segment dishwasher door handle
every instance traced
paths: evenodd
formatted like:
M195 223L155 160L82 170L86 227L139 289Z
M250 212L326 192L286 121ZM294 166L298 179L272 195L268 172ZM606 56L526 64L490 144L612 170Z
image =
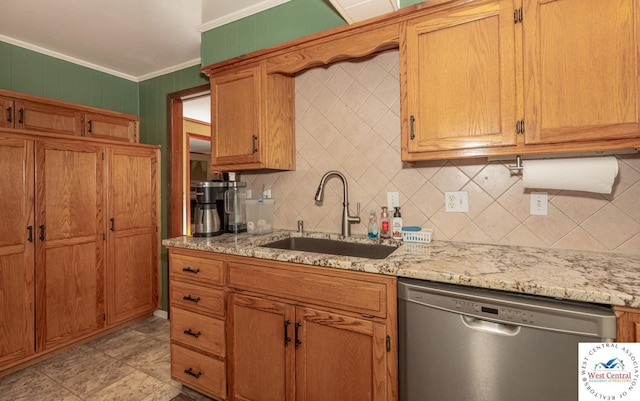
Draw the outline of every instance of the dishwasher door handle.
M473 330L484 332L492 334L508 336L514 336L518 335L522 327L520 326L511 325L493 322L469 316L464 315L460 315L462 321L465 326Z

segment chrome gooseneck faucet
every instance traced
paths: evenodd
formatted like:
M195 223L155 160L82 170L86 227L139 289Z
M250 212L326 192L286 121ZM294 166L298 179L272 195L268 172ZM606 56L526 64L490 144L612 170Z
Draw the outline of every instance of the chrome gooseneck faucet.
M348 196L348 186L346 178L340 171L329 171L322 177L315 196L315 202L322 202L324 193L324 187L326 180L332 176L336 176L340 178L343 184L343 202L342 225L342 236L350 236L351 231L350 226L353 223L360 223L360 219L359 215L360 211L360 202L357 203L357 211L356 216L350 216Z

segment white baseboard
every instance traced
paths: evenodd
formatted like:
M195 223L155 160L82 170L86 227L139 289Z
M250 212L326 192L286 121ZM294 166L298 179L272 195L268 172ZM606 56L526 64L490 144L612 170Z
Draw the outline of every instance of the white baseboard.
M168 312L163 310L157 309L159 310L154 311L153 315L160 318L167 319L168 319Z

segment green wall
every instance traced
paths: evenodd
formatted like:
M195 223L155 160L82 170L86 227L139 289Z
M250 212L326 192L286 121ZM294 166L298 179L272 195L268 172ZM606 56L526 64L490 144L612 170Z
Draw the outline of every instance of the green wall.
M333 9L328 0L291 0L290 2L277 6L259 13L211 30L202 33L201 49L202 65L204 66L275 45L338 26L346 24L337 12Z
M139 92L138 83L101 72L0 41L0 88L69 102L137 115L139 114Z
M172 73L140 82L140 143L157 144L162 146L161 155L161 239L167 238L167 224L168 220L167 209L168 200L167 187L167 95L174 92L199 86L208 83L208 78L200 72L200 66L194 66ZM166 248L162 247L161 259L162 285L162 310L168 310L168 300L166 294L168 294L168 261Z

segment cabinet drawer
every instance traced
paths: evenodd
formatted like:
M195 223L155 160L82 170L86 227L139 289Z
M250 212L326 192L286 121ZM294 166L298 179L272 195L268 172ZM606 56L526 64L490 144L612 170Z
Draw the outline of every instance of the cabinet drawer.
M226 399L226 378L225 365L224 361L195 352L175 344L171 344L171 375L173 379L179 382L217 398Z
M224 285L224 262L191 255L186 255L178 253L172 253L170 259L170 275L172 280L189 281L198 284L203 284Z
M215 318L205 316L177 308L171 308L171 340L179 342L213 354L224 358L226 353L225 340L225 325L223 321Z
M368 282L359 277L350 278L343 275L320 274L311 272L300 272L272 267L265 267L229 262L228 267L228 273L229 287L254 291L279 297L288 298L298 302L310 303L377 317L385 318L387 305L386 295L386 285L381 282Z
M169 285L171 286L170 297L172 307L177 307L190 310L198 313L211 314L221 316L225 315L224 290L209 288L193 284L174 281Z

